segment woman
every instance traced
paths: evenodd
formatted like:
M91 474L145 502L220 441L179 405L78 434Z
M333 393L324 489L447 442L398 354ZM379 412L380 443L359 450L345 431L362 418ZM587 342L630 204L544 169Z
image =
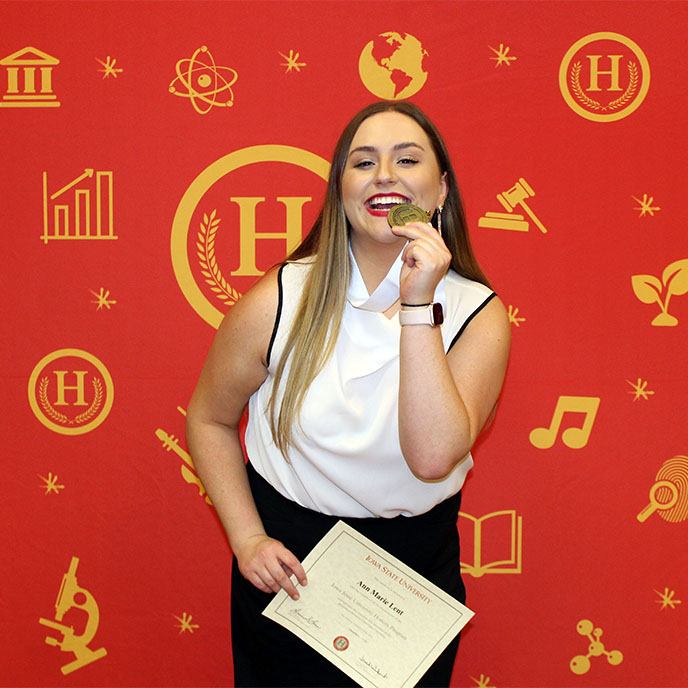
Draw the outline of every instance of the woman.
M187 438L195 466L225 528L233 552L232 629L236 685L352 685L350 679L297 638L260 614L274 593L282 588L296 600L299 593L289 576L293 575L301 586L308 584L300 561L339 517L452 595L464 602L456 525L461 487L472 463L470 449L495 408L507 364L510 333L505 308L489 288L471 250L455 177L446 149L433 123L414 105L403 102L381 102L363 109L346 127L336 147L323 209L307 238L279 269L269 271L230 311L219 328L188 409ZM408 202L433 213L439 231L422 220L391 227L386 218L390 206ZM419 685L449 685L458 637L427 673ZM249 463L246 467L238 427L245 404L250 403L246 442ZM439 304L443 307L444 325L435 324Z

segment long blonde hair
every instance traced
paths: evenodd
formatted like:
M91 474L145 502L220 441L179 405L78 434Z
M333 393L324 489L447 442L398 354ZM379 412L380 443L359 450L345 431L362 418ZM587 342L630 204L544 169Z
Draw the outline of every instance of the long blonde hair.
M332 354L338 336L350 281L351 269L348 247L350 226L343 208L341 186L351 143L362 122L372 115L390 111L402 113L412 118L424 130L432 144L441 172L446 174L448 192L442 212L442 228L445 242L452 255L451 268L464 277L489 285L472 251L457 182L445 144L435 126L418 106L406 101L384 101L371 104L356 114L343 131L336 145L322 210L304 241L285 259L285 263L308 258L311 264L296 315L275 373L268 411L274 442L286 458L292 442L294 422L298 422L299 413L307 390ZM279 391L283 386L285 392L279 402ZM284 381L288 360L290 365Z

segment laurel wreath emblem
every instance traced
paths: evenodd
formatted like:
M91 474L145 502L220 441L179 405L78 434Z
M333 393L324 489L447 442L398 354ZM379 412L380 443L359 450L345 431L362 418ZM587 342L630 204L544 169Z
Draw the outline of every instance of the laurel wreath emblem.
M89 408L84 412L71 419L64 414L56 410L49 401L48 396L49 378L46 376L41 379L39 386L39 401L42 408L46 415L55 421L67 425L77 425L85 423L95 416L100 409L103 399L103 391L102 382L98 377L93 377L92 382L94 393L94 398Z
M576 98L584 105L591 110L608 111L623 108L627 103L633 99L638 88L639 78L638 68L635 62L629 61L628 65L629 79L628 85L624 93L618 98L604 106L598 101L585 94L580 83L580 74L582 65L580 61L573 64L571 68L570 77L571 89Z
M237 290L233 289L223 276L217 264L215 253L215 243L217 230L221 219L216 217L216 208L208 215L204 213L198 236L197 246L199 263L201 267L201 273L218 299L229 306L234 305L242 295Z

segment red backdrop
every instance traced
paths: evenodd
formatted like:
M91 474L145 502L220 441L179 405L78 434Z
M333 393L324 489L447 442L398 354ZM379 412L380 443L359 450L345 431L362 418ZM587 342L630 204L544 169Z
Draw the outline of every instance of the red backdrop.
M463 686L687 686L688 436L685 417L688 309L688 248L685 233L688 79L684 50L688 5L683 2L350 2L5 2L0 5L0 88L2 228L5 239L2 364L4 437L0 683L6 686L227 686L232 684L228 598L231 551L186 455L183 413L219 318L313 220L323 193L327 164L337 136L353 113L374 99L410 98L429 113L446 137L461 183L476 252L512 316L513 351L497 418L474 452L477 464L465 487L460 525L469 606L477 612L463 636L452 684Z

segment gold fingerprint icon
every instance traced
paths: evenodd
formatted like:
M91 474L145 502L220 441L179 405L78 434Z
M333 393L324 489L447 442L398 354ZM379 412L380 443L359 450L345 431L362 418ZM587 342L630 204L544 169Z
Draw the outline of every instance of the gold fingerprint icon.
M657 474L649 493L649 503L637 516L638 521L644 522L656 511L660 517L669 522L680 522L688 519L688 457L679 455L665 461Z

